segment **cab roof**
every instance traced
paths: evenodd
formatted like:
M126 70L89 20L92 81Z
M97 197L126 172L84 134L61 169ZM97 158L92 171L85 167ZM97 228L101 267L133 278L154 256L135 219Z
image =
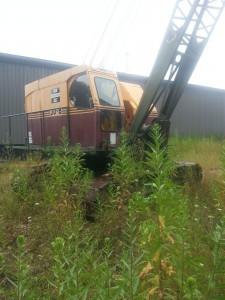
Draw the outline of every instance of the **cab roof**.
M117 77L116 73L111 71L98 69L93 68L87 65L83 64L83 65L73 67L49 76L48 76L25 85L25 97L26 97L33 92L44 88L66 82L73 76L80 73L87 72L85 71L99 73L99 75L109 75L113 77Z

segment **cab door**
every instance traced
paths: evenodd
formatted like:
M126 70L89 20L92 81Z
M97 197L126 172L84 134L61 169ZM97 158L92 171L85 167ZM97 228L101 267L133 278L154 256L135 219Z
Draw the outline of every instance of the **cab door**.
M69 100L70 130L69 128L71 145L75 145L78 143L84 148L92 150L95 150L96 146L96 111L94 107L91 93L87 73L83 73L75 76L70 80L69 85L68 94Z

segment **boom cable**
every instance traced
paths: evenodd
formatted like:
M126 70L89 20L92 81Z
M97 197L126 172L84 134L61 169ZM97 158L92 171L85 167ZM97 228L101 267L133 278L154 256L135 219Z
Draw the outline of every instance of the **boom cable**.
M92 56L89 62L89 63L91 66L93 62L100 47L106 32L108 30L109 24L110 24L117 7L120 0L117 0L116 4L115 5L112 10L107 22L98 41ZM89 52L89 49L88 52L84 60L86 60L87 56ZM90 49L92 45L92 42L89 48Z
M128 36L127 32L130 31L132 26L130 26L131 22L134 21L135 17L137 14L138 9L136 9L135 3L135 1L137 5L137 0L133 0L133 3L131 0L127 5L125 9L124 7L123 14L120 18L120 20L117 24L116 28L114 31L114 33L110 39L110 41L101 60L99 64L99 68L104 68L105 64L111 50L111 55L112 57L112 52L113 44L115 45L118 44L120 39L123 46L125 42L125 36L127 37ZM114 45L114 50L115 49L117 54L113 56L117 57L119 52L121 51L121 46L118 50L118 45L117 46L116 48ZM133 13L129 13L129 17L127 17L127 12L131 12L130 11ZM115 63L113 63L114 67Z

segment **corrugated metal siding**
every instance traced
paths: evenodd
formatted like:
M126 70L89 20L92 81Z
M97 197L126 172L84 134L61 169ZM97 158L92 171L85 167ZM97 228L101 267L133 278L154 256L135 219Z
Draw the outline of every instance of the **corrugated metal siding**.
M55 73L63 69L54 69L46 68L35 66L24 65L12 63L2 62L0 60L0 115L6 115L11 114L20 113L24 112L24 88L25 84L26 84L41 78Z
M55 63L41 60L26 58L10 55L0 54L0 117L3 116L15 114L24 113L24 101L25 97L24 92L24 86L28 83L71 67L71 65L67 64ZM15 117L12 123L11 136L13 139L13 143L17 143L21 144L25 142L26 136L26 119L23 117ZM4 144L9 142L10 131L7 119L0 119L0 144Z
M171 134L177 133L181 135L187 135L208 136L210 135L225 136L225 90L197 86L193 85L189 85L186 89L177 106L171 119Z

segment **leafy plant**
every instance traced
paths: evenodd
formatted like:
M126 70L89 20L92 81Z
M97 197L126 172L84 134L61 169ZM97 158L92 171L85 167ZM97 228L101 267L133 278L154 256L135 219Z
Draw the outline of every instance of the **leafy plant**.
M13 275L14 278L8 278L8 280L11 284L12 286L12 290L8 292L10 299L27 300L31 299L31 300L35 297L31 287L32 282L29 277L29 267L25 261L24 257L25 257L26 252L25 247L25 241L26 243L25 236L21 235L17 237L17 245L18 253L16 257L15 255L16 261L16 265L17 269L15 273Z
M30 173L28 169L22 169L24 170L18 169L17 169L12 179L12 187L18 196L20 200L25 201L26 201L29 196L30 190L29 181L29 177Z
M82 219L80 218L80 214L77 214L74 226L70 223L67 224L67 233L66 240L58 236L52 244L54 262L52 270L54 277L53 279L49 281L50 285L54 288L54 294L56 294L57 299L77 299L83 300L84 299L88 299L88 295L91 288L91 282L92 282L89 270L90 266L90 261L92 261L94 242L92 242L91 237L86 234L84 237L83 233L84 229Z
M113 177L114 183L117 187L117 201L122 209L124 202L130 198L132 193L139 184L139 182L143 174L142 165L141 160L137 160L137 156L136 152L132 146L131 141L131 137L129 137L127 133L123 132L120 135L120 140L118 148L116 149L112 159L113 162L110 169Z
M117 290L115 284L115 279L116 267L112 265L111 266L111 261L113 252L110 240L107 236L104 241L104 246L100 251L98 259L96 260L94 265L95 265L94 275L93 279L96 285L96 290L95 295L97 296L93 296L93 298L105 300L116 299L118 295Z
M138 247L139 241L139 228L137 220L137 217L141 207L141 202L138 202L142 199L137 195L129 200L128 207L127 225L123 231L125 238L123 242L123 250L119 268L121 269L120 273L118 274L118 278L116 282L119 290L119 294L122 299L138 299L138 290L140 281L139 276L142 264L143 255L143 251Z
M182 296L182 288L185 278L184 274L186 270L185 266L188 252L185 247L188 243L188 234L185 234L185 230L188 228L189 214L187 203L187 199L182 194L181 188L171 181L171 174L175 170L174 161L170 157L167 146L165 145L163 136L159 125L155 124L152 129L150 139L147 145L145 165L146 165L146 176L147 180L146 185L148 189L149 213L149 218L142 225L143 239L145 242L143 245L147 255L147 263L146 268L151 271L149 280L150 288L147 294L147 298L154 295L158 295L159 299L167 298L172 299L177 299L178 293L171 289L171 285L178 285Z
M81 198L90 186L92 179L92 173L88 170L84 168L84 161L83 154L79 145L74 148L70 148L68 136L64 128L62 131L62 133L60 148L54 150L54 155L51 157L49 162L50 170L49 174L43 178L43 184L45 188L46 195L49 199L53 201L57 200L60 196L65 197L74 186L75 193Z

